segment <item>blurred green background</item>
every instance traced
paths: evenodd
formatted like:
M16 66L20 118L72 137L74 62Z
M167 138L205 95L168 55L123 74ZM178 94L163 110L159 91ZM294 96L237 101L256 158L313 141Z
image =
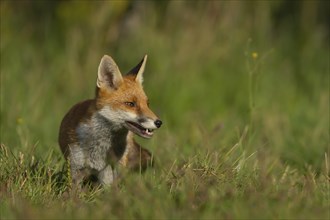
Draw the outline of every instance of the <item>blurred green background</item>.
M233 147L245 129L248 133L244 147L247 152L258 152L258 157L270 157L301 170L310 166L319 171L324 165L324 154L329 152L329 1L133 1L5 1L1 0L1 46L1 142L13 151L29 152L36 147L35 154L44 155L52 148L60 156L57 141L58 129L62 118L71 106L79 101L93 97L98 64L103 54L111 55L124 73L139 62L144 54L148 54L144 85L151 102L151 108L164 120L164 125L150 142L138 139L160 158L161 163L169 164L177 158L188 158L199 152L209 151L213 153Z

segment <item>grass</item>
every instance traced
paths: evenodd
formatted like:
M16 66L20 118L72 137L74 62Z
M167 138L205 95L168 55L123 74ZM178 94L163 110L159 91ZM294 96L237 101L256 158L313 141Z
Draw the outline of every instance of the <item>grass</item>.
M1 61L1 101L0 206L1 219L80 219L84 218L109 219L329 219L330 178L329 161L329 56L328 33L321 23L310 23L313 19L300 18L305 26L292 30L291 26L282 25L274 32L272 14L276 7L275 3L254 2L251 7L239 2L230 3L226 2L188 5L184 2L174 1L159 8L151 2L146 2L128 15L120 16L129 3L101 2L94 4L81 4L74 1L56 3L52 9L38 11L44 5L25 5L24 9L15 7L8 1L1 1L1 39L0 43ZM144 86L151 102L151 108L160 115L165 124L150 141L137 139L155 154L156 166L142 174L122 170L120 179L110 189L94 188L75 194L70 194L70 175L57 143L58 127L63 116L74 103L93 96L98 63L103 54L109 54L114 57L123 73L127 71L142 58L146 52L148 56ZM34 9L44 18L34 17ZM75 13L69 13L76 7Z
M329 196L328 177L323 174L317 174L311 169L302 174L296 169L289 166L285 166L277 161L264 161L255 154L247 155L243 153L238 155L239 143L227 151L197 154L186 161L176 160L168 167L158 167L142 175L138 174L126 173L118 183L108 190L98 188L72 196L67 191L69 184L65 169L59 165L61 160L60 155L54 155L52 151L45 160L37 161L21 153L13 160L13 155L2 155L2 161L8 166L2 167L1 174L7 177L5 182L2 186L2 195L7 199L3 201L1 207L3 218L33 219L38 218L84 218L88 217L116 219L131 218L160 218L180 218L213 219L217 217L226 218L308 218L327 218L328 196ZM9 153L6 147L2 146L3 152ZM64 210L58 215L59 210Z

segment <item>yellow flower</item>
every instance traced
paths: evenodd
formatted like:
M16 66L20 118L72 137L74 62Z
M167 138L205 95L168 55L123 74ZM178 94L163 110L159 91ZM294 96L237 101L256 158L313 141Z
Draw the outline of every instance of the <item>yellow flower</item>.
M257 52L253 52L251 55L253 59L257 59L258 57L258 53Z
M23 118L22 117L18 117L16 120L16 123L19 124L23 124L24 122Z

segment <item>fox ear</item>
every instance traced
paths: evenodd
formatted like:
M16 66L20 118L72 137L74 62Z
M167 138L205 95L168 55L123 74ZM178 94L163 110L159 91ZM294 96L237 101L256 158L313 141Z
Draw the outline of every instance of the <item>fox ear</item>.
M131 70L128 72L128 74L133 75L135 75L135 81L136 81L141 84L142 84L143 80L143 74L145 69L145 65L147 60L147 55L144 56L144 57L137 66L136 66Z
M97 88L104 88L117 89L123 81L123 79L120 71L117 65L113 59L109 56L105 54L102 58L100 63L98 69Z

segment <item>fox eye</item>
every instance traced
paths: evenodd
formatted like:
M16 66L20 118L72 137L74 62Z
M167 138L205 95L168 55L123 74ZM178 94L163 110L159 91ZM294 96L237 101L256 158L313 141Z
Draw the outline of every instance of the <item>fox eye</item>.
M134 102L125 102L126 105L130 107L135 107L136 105L136 103Z

